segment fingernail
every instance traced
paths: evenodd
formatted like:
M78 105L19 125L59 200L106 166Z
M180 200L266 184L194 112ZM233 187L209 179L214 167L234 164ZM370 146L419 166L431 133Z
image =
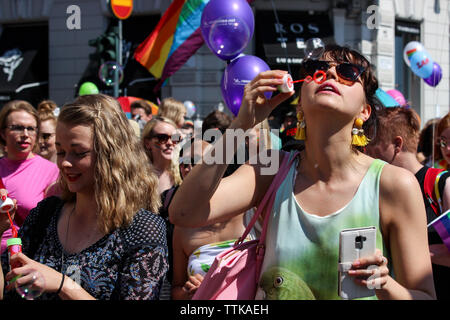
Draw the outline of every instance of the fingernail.
M358 260L353 263L354 266L358 266L361 265L361 262Z

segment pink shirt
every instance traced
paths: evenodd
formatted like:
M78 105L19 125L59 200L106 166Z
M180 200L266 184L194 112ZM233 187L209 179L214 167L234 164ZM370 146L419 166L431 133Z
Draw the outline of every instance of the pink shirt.
M37 203L43 199L45 191L51 184L57 180L59 173L57 165L43 158L38 155L34 155L34 157L30 159L18 161L12 161L6 157L0 158L0 176L8 192L9 197L17 200L18 208L14 219L15 225L21 227L30 210L36 207ZM6 247L6 240L12 235L11 228L3 234L1 245L1 253Z

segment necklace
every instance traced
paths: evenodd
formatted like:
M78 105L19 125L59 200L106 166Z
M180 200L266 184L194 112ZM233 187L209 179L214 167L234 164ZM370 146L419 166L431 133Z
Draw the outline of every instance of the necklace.
M68 235L70 224L70 220L73 213L75 209L75 203L69 215L66 229L65 242L64 241L65 246L67 246L68 240ZM63 273L64 261L64 246L62 246L61 251L61 273Z

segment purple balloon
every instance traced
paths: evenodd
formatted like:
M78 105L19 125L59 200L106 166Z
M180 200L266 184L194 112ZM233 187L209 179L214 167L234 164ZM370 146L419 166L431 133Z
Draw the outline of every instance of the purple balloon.
M221 89L223 98L227 106L236 117L240 108L244 91L244 86L260 73L264 71L270 70L269 66L261 59L255 56L249 55L242 56L235 59L228 65L224 71L221 83ZM272 96L272 92L266 92L265 95L268 99Z
M205 42L212 52L218 56L221 60L231 60L239 55L245 49L253 35L254 29L254 17L252 9L246 0L211 0L205 7L202 13L200 28Z
M441 80L442 78L442 70L440 66L440 65L435 62L434 62L433 66L433 70L430 77L429 77L423 80L427 83L427 84L433 87L437 86Z

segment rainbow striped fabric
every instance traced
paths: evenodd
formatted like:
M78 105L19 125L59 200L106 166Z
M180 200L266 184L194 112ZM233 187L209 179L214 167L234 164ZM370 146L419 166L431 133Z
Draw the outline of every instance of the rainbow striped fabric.
M166 11L153 31L139 46L136 50L134 55L135 59L157 78L161 79L160 83L177 71L204 43L200 28L201 18L202 13L205 6L210 0L174 0Z
M412 55L417 52L417 49L415 48L413 49L406 52L406 53L409 59L411 59Z
M448 249L450 252L450 210L448 210L448 211L444 213L430 223L428 226L433 226L441 238Z

